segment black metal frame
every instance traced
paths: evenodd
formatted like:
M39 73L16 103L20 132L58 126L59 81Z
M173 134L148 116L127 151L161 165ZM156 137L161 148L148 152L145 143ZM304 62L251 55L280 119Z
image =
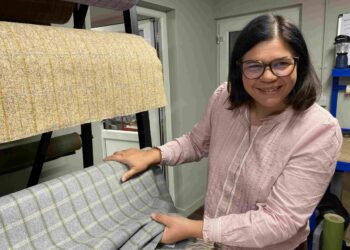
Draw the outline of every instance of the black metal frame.
M85 20L88 9L88 5L80 4L75 4L73 15L74 28L79 29L84 29L85 27Z
M92 132L91 123L81 124L81 134L82 144L83 164L84 168L91 166L94 164L93 155L93 145L92 141L93 137ZM79 29L84 29L85 27L85 20L88 9L88 5L79 4L75 4L74 13L73 11L74 24L74 28Z
M42 134L41 138L34 161L29 179L26 187L30 187L35 185L38 184L38 183L43 165L46 156L50 141L52 134L52 130L51 132L47 132Z
M150 128L149 115L148 111L144 111L136 114L137 123L138 131L139 145L141 149L147 147L152 147L151 135ZM128 10L124 11L123 13L125 29L125 32L128 33L139 35L138 23L137 16L136 5Z
M28 187L38 184L38 183L49 145L52 134L53 131L42 134L40 142L38 147L37 152L27 186ZM82 151L84 168L88 167L93 165L93 146L92 141L93 137L92 132L91 123L81 124ZM149 115L148 111L136 113L139 142L140 148L151 147L152 145L150 128ZM136 5L128 10L124 11L123 14L125 26L125 32L139 35L139 32L137 18ZM89 6L81 4L76 4L75 6L73 15L74 19L74 28L79 29L85 29L85 19L87 12Z
M37 151L28 182L26 187L30 187L38 184L40 177L43 165L44 164L51 137L53 132L51 131L42 134ZM83 160L84 168L93 165L92 132L90 123L86 124L82 124L81 127L82 148L83 156ZM85 18L87 13L88 7L87 5L76 4L75 6L73 15L74 19L74 28L81 29L85 28Z

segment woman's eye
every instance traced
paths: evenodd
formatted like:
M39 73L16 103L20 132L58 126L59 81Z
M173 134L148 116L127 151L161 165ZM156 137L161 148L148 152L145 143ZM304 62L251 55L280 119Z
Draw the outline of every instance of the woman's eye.
M261 69L262 67L262 65L261 64L253 63L252 64L248 64L246 65L246 69L252 70Z
M289 61L277 61L279 62L274 62L272 65L273 68L285 68L291 65L291 62Z

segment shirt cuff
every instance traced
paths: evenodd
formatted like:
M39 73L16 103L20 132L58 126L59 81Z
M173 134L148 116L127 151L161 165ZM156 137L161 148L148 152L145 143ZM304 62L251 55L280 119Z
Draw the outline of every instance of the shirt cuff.
M166 165L168 163L171 156L170 150L171 152L171 150L164 145L160 146L155 147L158 148L160 151L161 155L161 159L160 164L164 164Z
M221 222L220 217L217 218L212 219L208 218L204 218L203 229L203 237L204 241L209 241L221 243Z

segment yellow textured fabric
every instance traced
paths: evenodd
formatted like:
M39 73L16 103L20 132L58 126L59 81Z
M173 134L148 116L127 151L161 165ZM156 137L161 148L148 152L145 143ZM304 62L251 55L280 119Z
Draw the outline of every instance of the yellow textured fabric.
M0 22L0 142L6 142L46 132L112 117L118 115L126 115L166 105L163 83L162 67L154 49L145 42L143 38L135 35L106 32L101 32L35 25L4 22Z

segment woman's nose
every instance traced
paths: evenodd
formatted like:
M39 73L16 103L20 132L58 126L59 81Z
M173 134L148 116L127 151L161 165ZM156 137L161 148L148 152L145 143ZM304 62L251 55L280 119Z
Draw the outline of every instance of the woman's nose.
M267 82L271 82L276 80L277 78L278 77L274 74L269 66L267 66L264 71L260 78L260 80Z

